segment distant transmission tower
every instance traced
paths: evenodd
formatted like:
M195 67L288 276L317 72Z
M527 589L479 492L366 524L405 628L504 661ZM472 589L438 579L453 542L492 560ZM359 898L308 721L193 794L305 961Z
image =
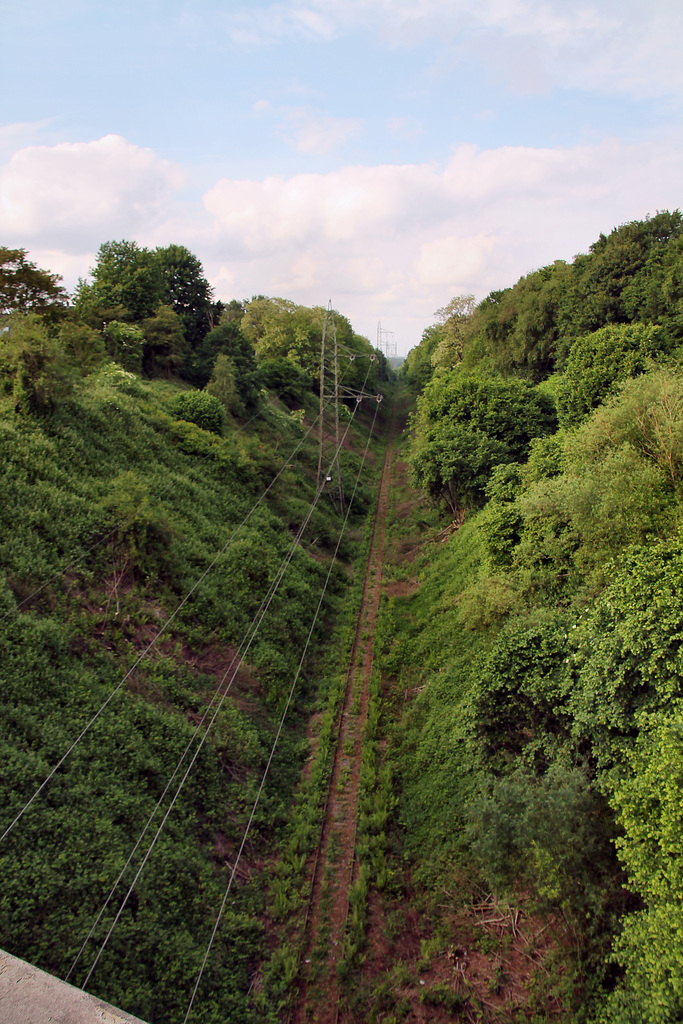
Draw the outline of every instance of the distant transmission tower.
M397 357L397 343L392 340L395 332L383 329L381 325L381 321L378 321L377 334L377 349L382 352L388 358Z
M322 335L320 369L320 406L319 431L318 487L329 493L339 512L343 512L344 498L339 459L340 430L339 425L339 381L337 337L333 311L330 300L325 315Z

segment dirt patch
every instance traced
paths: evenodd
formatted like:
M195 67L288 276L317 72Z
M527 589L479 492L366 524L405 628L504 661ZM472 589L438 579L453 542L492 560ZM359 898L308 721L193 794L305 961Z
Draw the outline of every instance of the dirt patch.
M393 581L386 584L386 592L388 597L403 597L410 596L416 592L419 588L419 581L414 579L404 580Z
M554 918L543 919L525 912L523 900L517 907L499 907L492 898L453 910L439 921L439 934L447 936L439 942L433 939L434 924L428 915L417 912L414 891L399 901L387 901L374 892L369 903L368 952L359 975L355 1005L346 1006L339 1020L346 1024L369 1018L378 1022L397 1019L413 1022L495 1022L533 1016L549 1020L562 1015L564 1009L549 980L548 961L563 943L562 928Z

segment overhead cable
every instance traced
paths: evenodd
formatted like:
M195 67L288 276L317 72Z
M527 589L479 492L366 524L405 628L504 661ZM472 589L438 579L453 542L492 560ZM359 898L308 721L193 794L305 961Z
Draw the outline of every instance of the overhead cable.
M348 504L335 550L299 663L289 693L288 697L252 809L237 855L233 864L229 880L202 963L187 1009L183 1024L187 1024L208 959L232 886L240 859L246 843L247 839L284 724L286 716L292 701L313 634L338 553L362 472L379 407L378 405L357 476L351 498Z
M112 700L135 672L141 663L152 650L196 590L211 571L240 531L244 527L299 451L317 423L317 416L293 451L242 521L235 529L204 571L163 624L155 636L91 718L22 808L0 836L0 844L7 837L45 787L83 738L89 731Z
M271 585L267 599L260 608L248 631L252 631L248 641L241 654L239 661L209 723L177 788L152 841L143 859L140 864L127 892L121 903L114 919L81 987L85 989L113 932L143 870L159 838L167 820L179 796L201 750L221 709L236 675L248 652L264 617L305 531L317 503L324 489L324 483L317 488L315 497L279 570ZM347 426L331 465L333 465L351 426L353 416ZM88 938L92 935L97 922L91 929ZM226 672L219 687L221 687L228 673ZM107 900L107 904L113 894L113 890ZM80 958L83 946L76 959ZM327 580L323 592L323 597L327 586ZM336 559L339 543L335 552ZM147 830L148 824L143 831ZM348 512L344 522L348 517Z

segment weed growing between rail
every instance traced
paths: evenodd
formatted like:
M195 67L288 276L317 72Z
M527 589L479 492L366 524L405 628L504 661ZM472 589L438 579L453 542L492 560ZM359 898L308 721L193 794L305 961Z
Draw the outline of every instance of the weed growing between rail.
M319 680L317 706L311 719L309 756L290 811L290 821L278 860L273 867L268 904L272 935L277 935L277 943L259 986L258 1005L264 1008L275 1005L279 1012L290 1009L296 996L295 981L303 954L313 873L316 868L314 856L320 842L340 713L347 684L347 670L352 654L364 585L364 571L372 538L374 502L365 523L354 561L354 576L346 598L340 606L337 620L318 668ZM374 459L378 461L381 449L375 444ZM318 955L314 949L312 959Z

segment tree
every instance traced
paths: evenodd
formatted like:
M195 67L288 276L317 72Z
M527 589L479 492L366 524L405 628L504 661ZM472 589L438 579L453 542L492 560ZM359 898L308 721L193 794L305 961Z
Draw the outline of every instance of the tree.
M171 405L171 411L178 418L194 424L205 430L222 436L226 419L224 406L218 398L206 391L189 391L175 397Z
M242 332L237 321L232 320L220 324L208 333L195 353L187 376L200 387L205 387L210 381L218 355L222 353L229 357L234 378L234 382L240 401L248 408L255 408L258 403L258 370L252 345Z
M121 310L125 312L115 318L138 322L153 316L164 298L165 285L160 264L155 253L132 242L123 240L103 243L99 249L95 267L90 270L94 280L90 285L80 281L76 299L77 309L89 320L97 317L99 310Z
M9 330L0 335L0 378L4 378L5 390L10 391L16 400L17 410L25 415L48 413L71 392L73 384L73 371L60 340L50 335L44 322L34 313L11 319Z
M679 542L632 549L623 556L610 584L598 598L576 630L570 705L577 740L589 743L592 756L600 769L609 770L613 784L626 773L638 730L638 723L683 701L683 551Z
M650 718L640 735L629 761L629 774L616 785L614 797L623 833L615 842L628 871L629 887L645 900L646 908L626 917L616 945L616 959L626 971L625 977L608 1002L607 1020L616 1024L635 1024L642 1021L654 1024L673 1024L683 1016L683 910L683 803L683 721L679 710Z
M558 410L563 426L574 426L584 419L612 393L616 390L620 382L645 372L650 359L667 351L671 344L662 327L642 324L607 326L577 339L570 352L558 397Z
M311 376L301 369L298 365L283 357L265 360L259 364L259 371L260 379L264 387L281 395L281 398L291 409L302 403L305 391L310 391L312 383Z
M68 320L62 325L59 331L59 340L68 359L77 366L81 374L85 376L97 368L106 356L103 335L84 324Z
M113 320L105 325L103 332L106 349L111 358L129 372L141 374L142 368L144 337L142 330L135 325Z
M410 388L417 392L421 391L431 378L434 371L432 356L444 338L444 330L442 325L432 325L424 330L419 344L410 350L401 368L401 374Z
M466 366L471 370L483 364L497 372L518 374L538 383L552 373L562 356L559 341L558 313L571 268L561 260L521 278L513 287L490 293L473 312L465 328L463 356Z
M555 416L549 400L524 381L486 378L463 374L456 369L433 378L418 399L410 457L416 482L434 497L444 497L452 511L482 502L486 485L495 466L511 461L522 461L532 438L551 432L555 425Z
M558 314L561 337L573 340L576 336L593 332L610 323L629 323L645 309L651 276L659 255L664 253L672 241L679 237L683 228L683 219L679 211L660 211L655 216L624 224L616 228L608 235L602 234L590 247L589 254L576 256Z
M143 369L148 376L162 375L169 376L172 371L177 371L186 361L188 354L188 346L186 342L181 318L167 305L159 305L155 315L142 321L141 328L145 340L143 354Z
M494 467L509 460L509 448L505 443L482 432L468 429L466 425L444 419L427 425L419 431L412 443L409 456L415 482L434 499L443 499L453 514L472 506L481 503L487 482Z
M475 298L473 294L461 294L453 298L446 306L439 309L434 314L442 328L441 339L433 353L431 359L433 366L449 368L461 362L465 339L465 328L471 317L476 305Z
M7 315L13 313L35 313L53 319L63 313L68 303L67 293L60 283L60 276L38 268L35 263L28 260L26 250L0 247L0 315Z
M223 352L219 352L216 358L211 379L206 386L205 391L220 401L226 412L237 415L242 411L242 407L235 383L235 371L230 357Z
M257 297L247 304L241 323L242 331L252 344L258 360L283 357L295 362L304 369L314 372L319 365L319 359L325 310L320 307L312 309L300 306L289 300L275 298Z
M183 246L174 243L164 248L157 248L156 256L163 281L163 302L172 307L173 311L181 318L186 339L191 349L195 349L214 325L214 305L212 299L212 288L204 276L203 268L199 259Z

